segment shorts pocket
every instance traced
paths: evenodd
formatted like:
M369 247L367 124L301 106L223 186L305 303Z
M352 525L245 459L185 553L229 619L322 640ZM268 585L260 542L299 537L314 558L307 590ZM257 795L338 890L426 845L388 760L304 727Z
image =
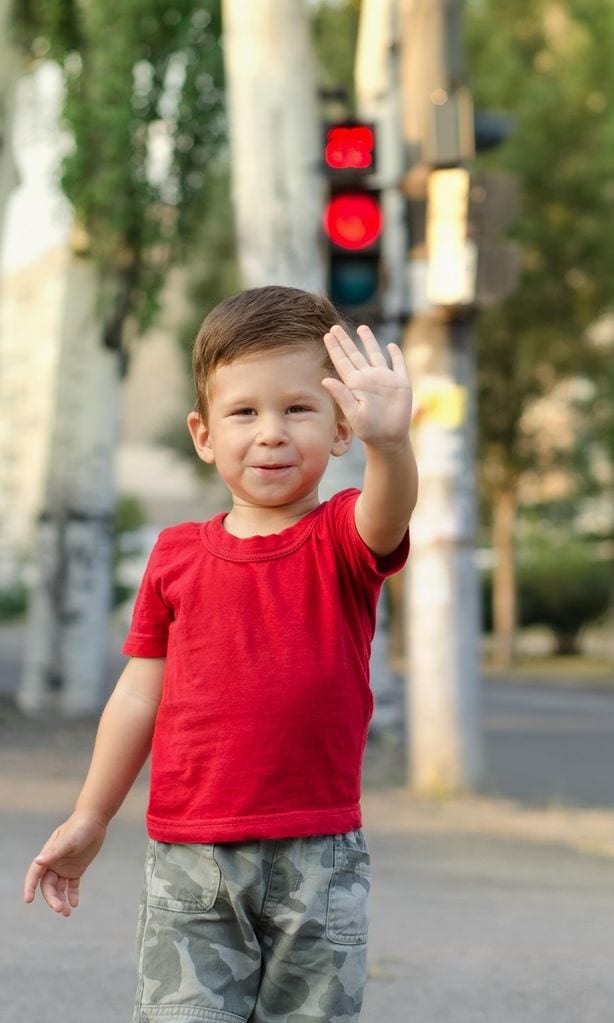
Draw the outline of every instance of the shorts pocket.
M349 945L365 944L367 940L368 924L368 897L370 889L371 875L370 857L366 847L362 848L357 847L356 832L334 839L334 866L328 890L326 929L327 938L334 943Z
M147 868L147 905L179 913L194 913L211 911L216 901L221 881L220 869L214 858L214 846L210 844L171 844L153 841L150 846Z

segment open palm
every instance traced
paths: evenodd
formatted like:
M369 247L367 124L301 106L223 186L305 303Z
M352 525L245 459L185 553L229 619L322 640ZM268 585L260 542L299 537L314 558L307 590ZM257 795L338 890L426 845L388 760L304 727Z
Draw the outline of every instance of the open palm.
M381 448L395 445L406 439L410 425L412 404L412 392L401 349L395 344L386 345L392 362L390 366L372 331L365 325L359 326L357 332L364 348L364 354L340 325L334 325L323 339L340 379L324 378L323 385L337 402L356 436L366 444Z

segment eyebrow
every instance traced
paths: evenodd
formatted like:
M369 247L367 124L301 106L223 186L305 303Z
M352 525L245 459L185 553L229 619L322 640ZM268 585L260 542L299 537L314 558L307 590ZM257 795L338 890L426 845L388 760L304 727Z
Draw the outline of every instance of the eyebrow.
M280 393L279 398L281 404L288 405L306 403L312 403L321 399L326 392L321 395L314 390L302 390L283 393ZM231 406L242 405L249 406L256 403L256 399L254 395L247 391L243 391L230 396L224 399L224 406Z

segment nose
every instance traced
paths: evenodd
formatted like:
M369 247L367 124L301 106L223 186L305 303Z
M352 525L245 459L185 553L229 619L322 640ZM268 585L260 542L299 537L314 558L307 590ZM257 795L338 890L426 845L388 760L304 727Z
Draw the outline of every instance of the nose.
M287 434L286 433L284 417L276 413L270 412L260 414L258 425L258 442L270 446L276 446L285 442Z

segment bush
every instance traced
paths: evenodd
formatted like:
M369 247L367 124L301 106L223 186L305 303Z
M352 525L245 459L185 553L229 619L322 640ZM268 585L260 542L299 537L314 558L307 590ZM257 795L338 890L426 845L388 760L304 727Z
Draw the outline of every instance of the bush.
M28 604L28 590L24 583L16 583L8 588L0 589L0 622L11 621L21 617L26 613Z
M119 497L115 510L113 529L113 588L112 599L113 607L119 606L131 597L134 592L134 587L122 578L122 564L127 556L139 551L142 546L139 533L146 523L146 515L139 499L131 495L124 495Z
M520 622L523 626L539 624L548 626L554 631L558 654L577 653L579 634L583 626L604 614L609 607L611 592L611 569L608 561L601 557L593 544L581 541L572 542L559 546L541 543L525 550L519 564L518 571Z

